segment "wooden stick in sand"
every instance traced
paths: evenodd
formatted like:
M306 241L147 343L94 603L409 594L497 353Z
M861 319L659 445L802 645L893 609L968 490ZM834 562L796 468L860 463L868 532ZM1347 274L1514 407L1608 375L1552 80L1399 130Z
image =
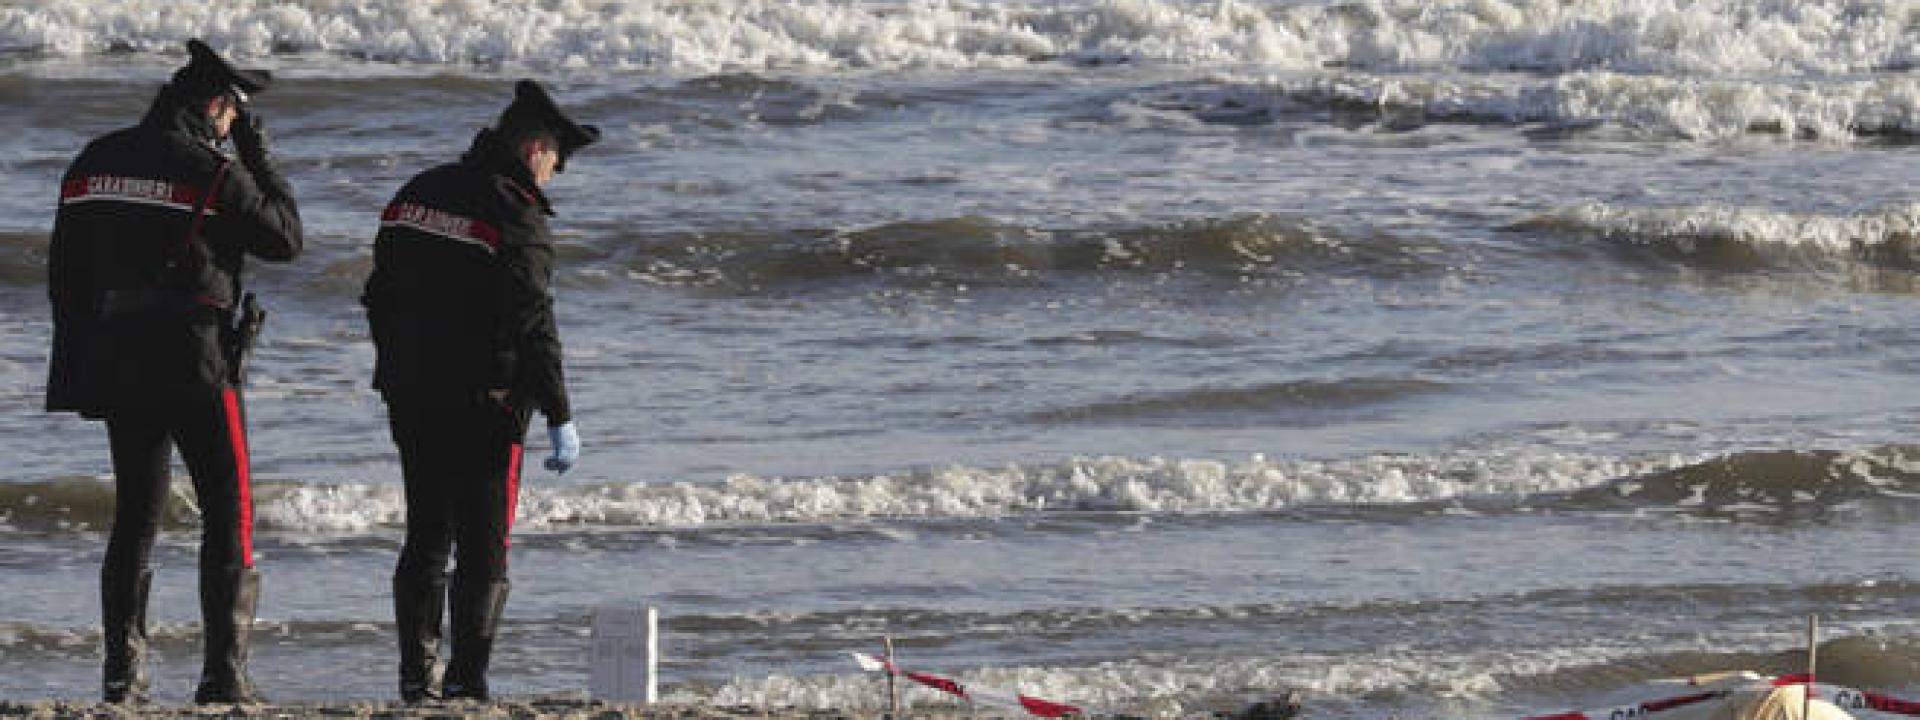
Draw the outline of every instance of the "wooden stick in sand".
M887 682L889 699L889 720L900 718L900 698L893 669L896 668L893 642L890 636L884 636L883 640L885 651L885 656L888 666Z
M1808 648L1806 673L1807 677L1807 683L1804 688L1802 713L1800 717L1805 718L1810 717L1810 703L1816 688L1816 676L1818 637L1818 623L1817 614L1810 614L1808 620Z

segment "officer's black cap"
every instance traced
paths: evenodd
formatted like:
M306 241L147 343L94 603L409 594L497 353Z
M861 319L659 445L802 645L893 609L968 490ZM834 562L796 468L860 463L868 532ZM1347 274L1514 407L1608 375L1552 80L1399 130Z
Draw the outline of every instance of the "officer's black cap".
M192 97L213 97L221 95L232 95L244 102L251 95L263 91L271 83L271 72L259 69L242 69L234 67L198 38L187 41L190 60L173 75L172 83L176 89Z
M521 80L515 85L515 98L503 112L496 125L496 130L506 137L511 138L537 133L550 134L558 144L559 159L555 171L563 171L567 158L575 151L597 141L602 135L597 127L577 123L564 114L546 91L537 83L531 80Z

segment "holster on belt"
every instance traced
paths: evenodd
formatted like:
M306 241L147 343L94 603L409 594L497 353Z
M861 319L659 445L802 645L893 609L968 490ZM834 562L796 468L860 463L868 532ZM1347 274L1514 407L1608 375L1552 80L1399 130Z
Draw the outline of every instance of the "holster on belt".
M246 293L232 312L230 320L224 327L223 337L230 382L237 388L245 384L247 366L255 343L265 323L266 313L253 293Z

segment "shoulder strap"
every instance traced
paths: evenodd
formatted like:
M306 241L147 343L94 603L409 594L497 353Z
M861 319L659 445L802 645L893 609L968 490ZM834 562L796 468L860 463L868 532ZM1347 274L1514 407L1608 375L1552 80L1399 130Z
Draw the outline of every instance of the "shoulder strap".
M220 191L232 162L228 160L222 162L218 167L211 183L204 194L196 201L193 213L193 218L186 236L184 240L185 244L190 244L199 238L203 224L206 211Z

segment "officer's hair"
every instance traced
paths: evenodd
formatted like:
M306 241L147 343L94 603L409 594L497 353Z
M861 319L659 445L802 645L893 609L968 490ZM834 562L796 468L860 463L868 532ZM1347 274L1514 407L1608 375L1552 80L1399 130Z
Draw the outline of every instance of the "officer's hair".
M174 91L182 103L197 110L205 108L210 101L221 98L226 98L237 107L241 105L241 101L230 90L219 88L180 86L175 85Z
M558 152L561 146L555 134L549 131L538 128L527 128L511 131L502 135L505 145L514 152L518 152L522 144L531 140L537 140L542 141L551 149Z

